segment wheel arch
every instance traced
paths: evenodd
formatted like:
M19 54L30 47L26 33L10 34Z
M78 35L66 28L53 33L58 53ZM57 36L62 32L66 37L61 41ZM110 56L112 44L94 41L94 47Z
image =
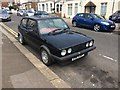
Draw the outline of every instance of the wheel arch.
M53 63L55 61L52 57L50 50L46 45L41 45L39 50L41 51L42 49L46 50L50 57L50 58L52 61Z
M48 47L44 45L41 45L40 48L40 52L43 48L44 49L49 53L47 54L51 55L50 51Z

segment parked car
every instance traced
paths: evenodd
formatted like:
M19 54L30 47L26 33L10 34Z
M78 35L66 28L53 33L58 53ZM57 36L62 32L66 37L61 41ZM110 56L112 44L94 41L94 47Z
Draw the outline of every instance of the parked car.
M17 12L17 16L23 16L23 12L24 14L25 10L20 10L18 11Z
M10 14L8 14L6 10L0 9L0 21L11 21L11 17Z
M36 47L37 50L39 50L41 59L44 64L46 65L50 65L54 62L56 61L63 62L67 60L70 61L74 61L80 58L85 56L91 51L94 49L95 49L94 42L95 41L91 38L83 34L73 31L71 31L67 24L66 24L64 20L58 17L44 17L38 18L40 17L31 16L33 17L23 17L23 18L18 26L18 32L19 30L18 37L20 39L18 39L21 44L26 44L26 43L30 44L35 47Z
M96 14L88 13L79 13L75 15L72 20L72 25L75 26L82 26L91 28L96 31L113 31L115 28L115 23L111 21L107 20L106 21L103 17Z
M35 11L34 16L38 16L45 15L50 15L45 11Z
M7 13L12 14L12 13L13 12L8 9L3 9L7 11Z
M25 12L23 12L23 16L33 16L34 14L35 13L31 10L25 10Z
M110 16L109 15L109 20L111 20L115 22L120 22L120 11L117 11L114 13Z

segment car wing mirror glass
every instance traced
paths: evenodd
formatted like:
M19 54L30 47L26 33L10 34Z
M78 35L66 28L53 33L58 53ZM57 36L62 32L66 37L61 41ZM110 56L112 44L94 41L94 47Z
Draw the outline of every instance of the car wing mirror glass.
M92 17L89 19L94 20L94 18Z

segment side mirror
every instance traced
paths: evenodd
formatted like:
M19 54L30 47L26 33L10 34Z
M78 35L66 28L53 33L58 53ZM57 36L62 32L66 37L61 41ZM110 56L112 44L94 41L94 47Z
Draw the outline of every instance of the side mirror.
M94 18L92 17L89 19L94 20Z

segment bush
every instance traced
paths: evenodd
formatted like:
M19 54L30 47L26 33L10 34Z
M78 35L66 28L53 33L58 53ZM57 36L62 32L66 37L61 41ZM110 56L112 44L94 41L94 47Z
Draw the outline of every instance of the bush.
M13 9L16 10L18 9L18 6L16 5L12 5L14 6L9 6L9 10Z
M13 9L13 6L9 6L9 10Z

